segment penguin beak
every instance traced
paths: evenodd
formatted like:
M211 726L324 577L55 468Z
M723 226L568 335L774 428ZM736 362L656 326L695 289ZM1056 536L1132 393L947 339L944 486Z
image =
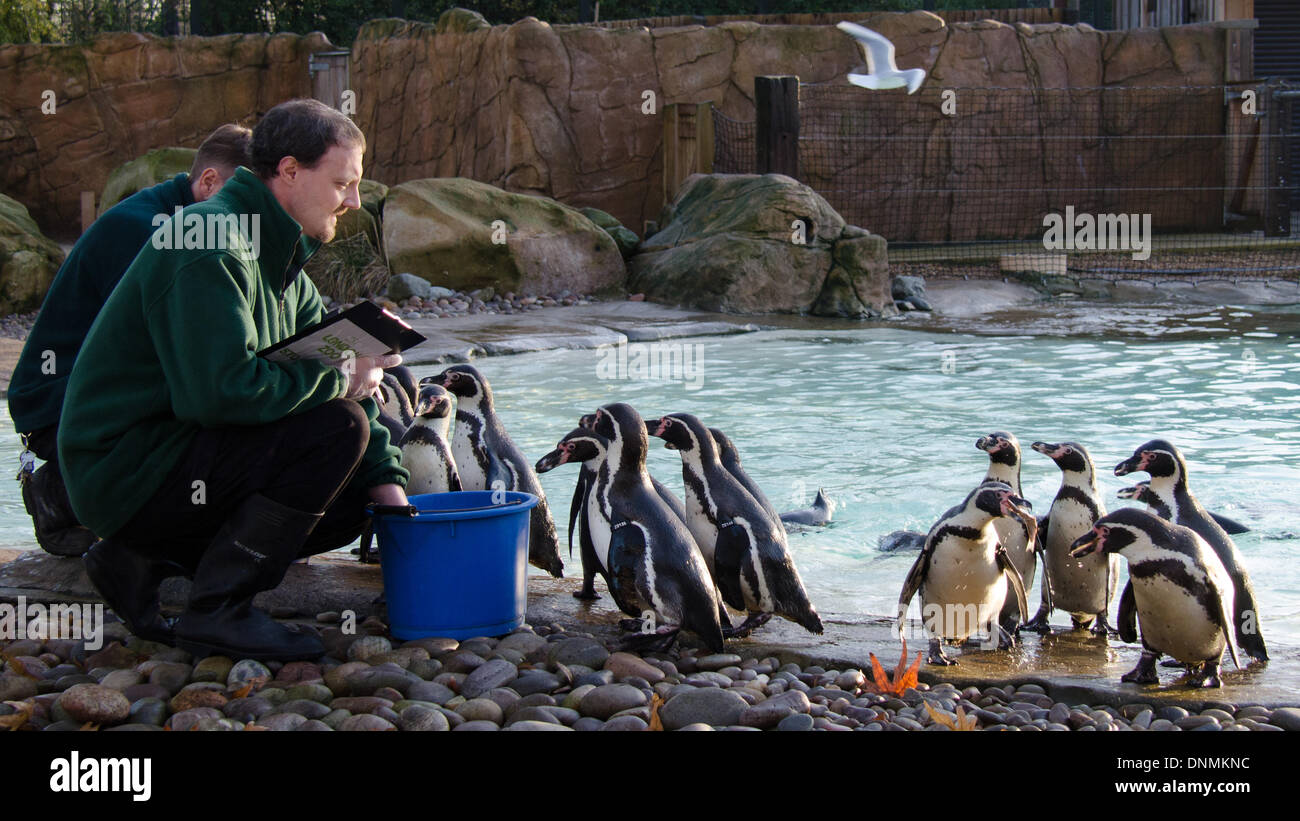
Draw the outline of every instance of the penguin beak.
M596 416L593 412L579 417L578 424L579 427L586 430L594 430Z
M535 472L539 473L544 473L553 469L566 462L568 457L568 451L558 448L543 456L535 465Z
M1115 467L1114 472L1115 476L1123 476L1130 473L1143 470L1142 464L1143 460L1139 454L1135 454L1128 459L1121 462Z
M1095 528L1077 539L1071 544L1069 554L1071 558L1081 558L1104 548L1104 536Z
M1129 500L1136 499L1140 492L1140 487L1136 485L1124 488L1118 491L1117 496L1119 498Z
M1014 516L1020 518L1032 516L1031 510L1032 506L1028 501L1018 496L1012 494L1008 494L1001 499L1000 508L1003 515Z
M1031 446L1033 450L1049 457L1053 457L1054 452L1058 449L1059 445L1036 441Z
M436 406L437 402L433 399L422 395L418 398L413 415L423 417L430 414Z
M988 451L993 446L994 442L989 436L982 436L977 440L976 445L977 449Z

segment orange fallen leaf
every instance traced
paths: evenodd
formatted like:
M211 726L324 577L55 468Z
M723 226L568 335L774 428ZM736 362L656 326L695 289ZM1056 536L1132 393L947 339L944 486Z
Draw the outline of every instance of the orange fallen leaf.
M7 664L9 670L27 678L35 680L40 680L39 676L34 674L27 670L23 664L19 661L19 657L0 652L0 656Z
M268 678L264 676L258 676L250 679L241 687L231 693L233 699L245 698L251 693L262 688L267 683Z
M649 731L663 731L664 729L659 713L659 709L666 701L657 693L652 696L650 714Z
M271 729L267 727L250 723L244 726L243 731L268 731Z
M907 653L906 640L904 639L901 657L892 677L888 676L874 653L869 654L872 670L873 681L866 682L863 689L883 695L900 695L910 688L914 688L918 683L919 670L923 653L918 651L916 658L911 666L907 667Z
M18 711L8 716L0 716L0 729L15 731L27 723L34 710L34 702L7 701L4 703L14 708Z
M99 730L100 726L99 724L93 722L87 721L79 729L79 731L95 731Z
M962 706L956 706L956 721L943 712L935 710L927 701L923 703L933 722L949 728L955 731L974 731L976 727L976 718L972 715L968 720Z

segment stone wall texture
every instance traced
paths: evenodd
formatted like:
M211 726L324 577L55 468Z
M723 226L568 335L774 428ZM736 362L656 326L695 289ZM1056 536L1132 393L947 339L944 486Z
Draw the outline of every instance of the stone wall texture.
M87 46L53 45L13 45L0 47L0 191L24 203L47 235L71 239L80 233L80 191L100 192L113 169L155 148L172 145L195 147L218 125L231 121L251 125L270 107L286 99L310 95L308 54L332 48L323 34L236 35L167 39L149 35L121 33L101 36ZM54 91L56 106L54 114L43 113L44 91Z
M732 119L752 120L754 74L798 74L804 82L827 82L859 68L863 61L856 44L832 26L762 25L748 21L649 29L553 26L530 18L484 30L437 33L433 25L381 19L365 25L353 48L350 86L356 93L356 120L368 136L366 176L389 185L426 177L466 177L517 192L549 196L575 207L595 206L640 232L644 221L656 219L663 203L662 116L665 104L711 102ZM230 120L249 124L278 101L310 94L307 55L331 47L321 34L165 39L144 35L104 35L89 46L0 46L0 191L26 204L45 232L64 239L79 232L79 191L100 191L112 169L152 148L171 145L195 146L214 126ZM1224 33L1211 25L1101 33L1086 26L1006 24L989 21L947 24L931 13L863 14L858 18L895 41L900 67L922 66L944 87L1033 87L1216 84L1223 81ZM41 91L54 89L60 106L55 116L41 113ZM643 113L646 91L654 94L655 113Z

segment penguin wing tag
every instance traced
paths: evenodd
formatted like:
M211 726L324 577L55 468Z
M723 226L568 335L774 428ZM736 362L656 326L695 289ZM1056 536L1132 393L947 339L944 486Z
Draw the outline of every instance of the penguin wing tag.
M1126 585L1121 595L1118 607L1117 628L1121 640L1127 643L1134 643L1138 640L1136 616L1137 614L1135 596L1133 585L1131 579Z
M20 468L16 479L23 480L29 476L35 471L35 458L30 450L24 449L19 456Z
M733 522L719 528L714 557L716 576L715 580L726 604L738 610L747 610L741 585L741 565L744 557L750 548L749 533L741 526Z
M995 552L996 559L1014 591L1022 622L1024 621L1028 610L1026 593L1022 576L1011 561L1005 547L999 546Z

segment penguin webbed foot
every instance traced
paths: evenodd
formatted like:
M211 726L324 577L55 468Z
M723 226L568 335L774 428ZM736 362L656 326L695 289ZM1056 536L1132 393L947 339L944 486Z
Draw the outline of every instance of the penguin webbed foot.
M1189 665L1189 674L1187 680L1188 686L1192 688L1222 688L1222 683L1218 662L1207 661L1198 666Z
M1010 649L1015 647L1018 643L1015 634L998 624L999 638L997 649Z
M1169 668L1182 669L1187 667L1186 663L1179 661L1176 659L1171 658L1160 662L1160 667Z
M1094 635L1101 636L1109 636L1118 637L1119 634L1117 630L1109 624L1107 617L1105 613L1099 613L1096 618L1090 630Z
M773 613L755 613L748 616L746 620L739 625L732 627L724 627L722 631L724 638L728 639L739 638L743 638L749 636L755 629L764 625L772 618Z
M600 599L601 597L594 589L593 577L586 577L584 581L582 588L578 591L571 593L575 599L586 601L595 601Z
M680 626L664 625L649 633L641 632L643 623L641 619L622 619L620 623L620 627L630 622L635 625L633 634L625 637L620 644L619 650L629 651L634 650L640 653L651 652L667 653L677 641L681 631Z
M957 664L957 660L951 658L944 654L940 640L936 639L931 639L929 643L929 649L927 663L932 665L947 666L952 666Z
M1044 608L1039 610L1031 620L1021 625L1019 629L1035 632L1041 635L1049 635L1052 629L1048 623L1050 612Z
M1134 669L1121 676L1121 681L1142 684L1158 684L1159 680L1156 670L1156 662L1161 654L1148 651L1144 651Z

